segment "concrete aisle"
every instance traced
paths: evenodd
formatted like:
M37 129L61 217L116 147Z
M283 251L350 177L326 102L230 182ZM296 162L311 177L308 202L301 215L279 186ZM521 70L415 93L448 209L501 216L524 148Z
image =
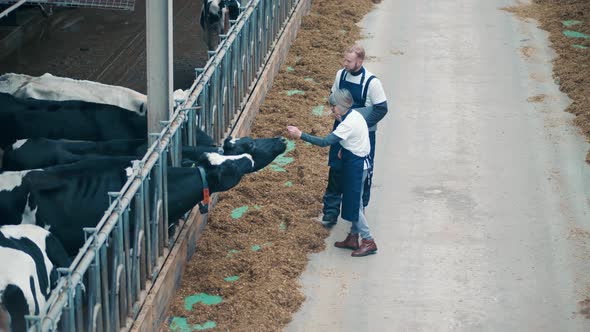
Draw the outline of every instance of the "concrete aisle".
M580 314L580 302L590 296L590 227L588 199L590 190L590 170L584 161L588 146L571 123L572 116L562 111L569 102L553 82L547 36L532 23L525 23L499 8L514 4L507 0L386 0L361 22L368 39L362 41L370 57L366 66L382 79L392 110L379 128L374 197L367 214L379 248L379 254L363 258L351 258L350 251L334 248L332 243L345 237L349 225L339 224L332 230L325 252L311 256L309 265L301 280L307 299L286 331L590 331L590 322Z

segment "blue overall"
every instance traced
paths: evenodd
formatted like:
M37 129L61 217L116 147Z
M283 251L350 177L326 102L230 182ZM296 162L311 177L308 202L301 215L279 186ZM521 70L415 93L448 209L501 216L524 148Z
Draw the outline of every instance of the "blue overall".
M361 195L363 187L363 173L366 157L358 157L347 149L341 148L342 160L342 176L341 180L342 196L342 208L341 215L342 219L355 223L358 222L361 202Z
M338 153L342 147L338 142L330 146L328 165L330 166L328 180L328 184L323 199L324 206L323 211L325 221L336 221L339 214L342 202L343 186L341 182L342 175L342 160L338 159ZM365 68L362 67L360 75L362 75L359 84L346 81L346 77L349 73L345 70L342 71L339 82L339 88L348 90L351 94L353 98L353 104L351 108L358 108L365 107L366 99L369 83L376 76L371 76L367 81L363 91L363 84L365 80ZM375 137L375 131L369 133L371 148L369 163L370 167L367 178L364 184L363 197L363 205L367 206L370 195L370 188L372 176L372 159L374 155ZM333 126L333 130L338 126L339 122L335 120Z

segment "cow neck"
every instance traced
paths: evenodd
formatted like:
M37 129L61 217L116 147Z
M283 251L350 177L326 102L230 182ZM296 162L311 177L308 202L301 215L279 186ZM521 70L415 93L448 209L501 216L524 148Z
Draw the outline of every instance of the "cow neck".
M169 216L170 220L176 220L182 217L183 214L191 209L196 205L203 200L203 182L199 170L195 168L181 168L173 167L168 169L168 185L169 191L168 195L169 209ZM208 186L211 193L215 189Z
M206 173L203 167L201 166L197 166L199 173L201 177L203 188L203 199L199 204L199 208L201 213L204 214L208 212L208 208L210 203L210 195L208 182L206 178Z

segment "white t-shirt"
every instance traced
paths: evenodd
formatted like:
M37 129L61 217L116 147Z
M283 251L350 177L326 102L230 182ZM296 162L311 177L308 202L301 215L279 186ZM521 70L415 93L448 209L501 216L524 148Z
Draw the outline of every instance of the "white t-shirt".
M370 83L368 88L366 101L364 107L371 106L387 101L386 96L384 90L380 81L376 76ZM362 76L362 74L355 76L351 75L350 73L346 73L345 80L352 83L359 84ZM339 84L343 69L341 69L337 72L336 77L331 90L333 92L339 89ZM365 68L365 77L362 88L364 92L366 83L370 77L374 75Z
M339 123L333 133L341 139L340 143L342 147L359 157L364 157L368 155L370 151L370 143L367 124L362 115L358 112L352 109L343 121Z

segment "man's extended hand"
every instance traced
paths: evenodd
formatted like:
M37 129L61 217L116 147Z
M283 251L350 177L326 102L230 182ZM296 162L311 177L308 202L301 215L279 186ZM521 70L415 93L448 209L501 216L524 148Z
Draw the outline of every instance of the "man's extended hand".
M287 126L287 130L289 134L290 135L295 138L300 138L302 133L300 129L295 126Z

